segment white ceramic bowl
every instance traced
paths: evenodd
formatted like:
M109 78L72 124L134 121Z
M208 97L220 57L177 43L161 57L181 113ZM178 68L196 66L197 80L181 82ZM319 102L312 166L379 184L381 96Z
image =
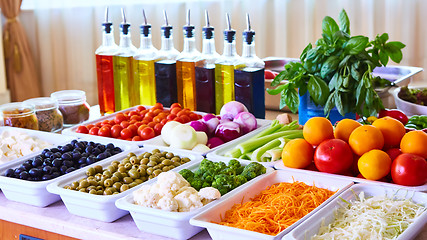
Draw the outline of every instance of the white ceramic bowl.
M427 106L416 104L403 100L398 97L398 93L400 92L400 87L398 88L393 90L393 94L395 101L397 109L398 109L404 112L407 116L418 115L427 115Z
M378 196L386 196L390 198L406 199L410 199L414 202L427 207L427 193L404 191L398 189L385 187L386 186L379 186L364 184L356 184L341 194L297 227L289 234L284 236L282 240L289 240L310 239L313 235L317 234L322 223L326 225L330 224L335 219L334 215L336 210L341 207L343 203L353 201L359 193L363 191L367 197ZM409 226L402 234L397 237L397 240L412 239L422 230L427 221L427 210L423 214L412 223Z
M254 183L259 179L261 179L275 171L271 168L267 168L266 174L259 176L236 188L224 195L219 199L208 204L198 209L188 212L170 212L141 206L134 204L132 193L116 201L116 207L129 211L137 226L141 231L176 239L188 239L202 230L202 227L194 226L189 223L190 218L203 211L232 196L246 186L249 186ZM185 168L194 171L198 169L200 164L198 161ZM229 160L222 159L220 160L226 163L232 158L227 159ZM244 167L248 163L241 162ZM155 182L146 182L145 184L152 184ZM219 160L207 158L212 161L217 161Z

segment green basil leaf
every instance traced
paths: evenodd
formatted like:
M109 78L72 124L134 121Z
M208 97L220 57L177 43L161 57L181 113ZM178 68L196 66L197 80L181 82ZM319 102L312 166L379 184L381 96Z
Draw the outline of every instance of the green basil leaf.
M368 106L373 104L374 98L373 92L372 90L368 90L366 94L365 101L365 105L369 105Z
M282 91L280 97L280 102L279 109L284 109L282 108L286 107L286 103L285 99L286 99L285 91Z
M342 68L346 65L347 65L349 61L352 56L353 55L346 55L340 62L338 66L338 68Z
M344 78L343 85L344 88L348 88L350 80L350 77L348 76Z
M359 71L356 66L360 65L358 63L357 65L355 64L360 62L355 62L355 63L351 65L350 72L350 73L354 80L355 79L357 81L359 81L361 79L361 75L360 75Z
M320 78L316 76L311 76L308 82L307 87L309 93L311 97L316 105L324 105L327 100L329 93L329 89L326 83Z
M369 40L367 37L361 36L354 36L349 39L345 47L345 49L349 54L354 55L361 53L366 47L369 42Z
M341 94L340 96L339 92L335 92L335 97L334 95L335 101L335 105L339 113L343 116L345 115L343 104L341 98Z
M318 47L310 49L307 51L307 55L305 61L308 61L313 59L317 56L318 52L317 54Z
M312 49L312 45L310 42L305 48L301 54L300 56L300 60L306 59L304 58L307 56L307 52L311 49Z
M340 12L339 16L340 28L340 30L348 34L350 34L350 23L349 19L345 10L344 9Z
M343 84L343 80L344 80L342 75L339 75L337 79L336 86L335 84L335 89L338 89L336 90L340 89Z
M286 88L282 95L286 104L290 109L293 113L296 113L298 109L299 101L298 93L294 87L291 86Z
M388 55L384 50L380 50L379 53L379 59L382 65L385 66L386 66L389 60L389 56Z
M330 56L323 64L321 68L321 70L320 74L322 78L324 78L330 73L336 70L337 67L339 63L339 57L337 56Z
M337 82L338 74L339 76L338 72L336 72L331 79L331 80L328 85L329 91L330 91L334 90Z
M400 63L400 60L401 62L403 56L402 53L401 49L392 44L388 43L386 43L384 51L385 50L387 52L393 62Z
M371 88L372 84L371 85L371 80L367 78L364 78L364 82L363 80L364 84L364 87L367 89Z
M314 64L314 63L310 61L306 61L304 64L304 68L308 71L306 72L312 73L316 72L317 66L317 64Z
M334 33L340 30L337 24L334 19L328 16L327 16L323 19L322 24L322 30L324 34L329 35L332 40L332 38Z
M288 84L281 85L275 88L276 89L271 89L267 88L266 90L268 94L272 95L276 95L283 91L286 87L287 89L287 85L290 83L286 83Z
M273 87L278 86L281 82L282 81L286 79L286 75L288 75L288 73L285 69L284 71L280 72L273 80L271 83L271 87Z
M392 41L387 43L386 42L386 46L391 46L391 45L399 49L403 49L406 45L398 41Z
M389 35L387 33L383 33L379 38L381 39L382 43L384 43L389 39Z
M351 36L345 32L344 33L341 29L340 31L335 32L333 38L336 39L336 45L340 46L349 39L351 38ZM341 40L343 41L338 41Z
M331 93L328 98L324 108L324 115L325 113L326 117L329 117L329 114L331 110L332 110L335 105L335 100L334 95L336 95Z

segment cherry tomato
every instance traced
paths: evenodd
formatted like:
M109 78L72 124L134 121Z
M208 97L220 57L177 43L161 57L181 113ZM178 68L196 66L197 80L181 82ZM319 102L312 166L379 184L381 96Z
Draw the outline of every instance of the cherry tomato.
M132 141L142 141L143 139L139 136L134 136L132 139Z
M142 122L136 122L134 125L138 127L142 125Z
M165 125L168 121L168 119L163 119L160 123L163 125Z
M402 153L400 149L398 148L391 148L386 151L386 152L390 157L392 161L396 158Z
M169 114L166 118L168 120L172 120L176 118L177 117L176 114L171 114L173 113Z
M153 118L156 116L153 112L150 112L146 113L145 117L148 117L146 116Z
M138 121L134 120L131 120L130 119L129 124L134 124Z
M183 118L177 117L174 119L173 120L173 121L177 121L178 122L183 123L185 122L181 119Z
M102 126L102 122L99 122L95 124L96 127L101 128Z
M406 114L401 111L397 109L391 109L393 110L388 109L384 109L379 112L379 118L381 118L387 116L394 118L398 120L403 124L405 125L407 124L409 119L408 118Z
M188 111L184 109L182 110L176 114L178 117L185 116L183 115L188 115Z
M86 126L89 131L93 126L94 128L94 125L93 124L89 124L87 125Z
M135 115L139 115L137 111L134 110L129 112L129 117L131 117Z
M172 114L176 115L183 109L179 108L175 107L177 108L172 108L170 111L171 115Z
M407 186L417 186L425 184L427 181L427 162L424 158L414 154L404 153L398 156L392 163L391 170L391 175L394 183Z
M345 141L338 139L331 139L323 141L316 149L314 156L314 162L318 170L322 172L335 173L343 173L349 169L352 165L353 161L353 154L351 149L349 145Z
M124 128L127 128L128 127L130 123L127 121L123 121L119 124Z
M142 117L138 115L135 115L131 116L130 120L133 121L131 120L140 121L142 120Z
M133 135L134 136L138 134L138 127L136 125L132 124L128 126L127 129L131 130L131 131Z
M111 123L110 122L109 120L105 120L103 121L102 121L101 125L102 123L102 127L103 126Z
M123 128L121 125L117 124L118 125L114 125L111 129L111 137L115 138L119 138L120 136L120 134Z
M148 126L152 128L154 128L154 127L156 124L156 122L152 122L148 123Z
M199 116L198 115L194 113L191 113L188 115L192 121L198 120L199 118Z
M186 123L191 121L191 118L187 115L183 115L179 117L185 122L183 123Z
M161 123L157 123L154 127L155 134L156 136L161 134L161 131L163 127L163 124Z
M145 116L147 112L148 114L149 110L146 109L146 110L141 111L140 115L143 119Z
M145 121L149 122L153 121L153 117L149 116L148 117L148 113L144 118L143 121Z
M147 140L152 138L155 137L155 133L154 129L150 127L148 127L144 128L141 132L141 136L140 136L143 140Z
M176 108L177 108L181 109L183 107L178 103L173 103L170 107L171 109Z
M92 135L98 135L99 127L95 127L97 126L93 127L89 130L89 134Z
M106 125L102 127L101 127L98 132L98 135L101 136L106 137L110 137L111 135L111 130L109 126L108 128L109 124L108 126Z
M118 113L115 117L114 122L118 124L119 124L123 121L127 120L126 116L122 113Z
M144 110L146 110L146 108L145 107L140 105L140 107L139 105L136 109L136 111L141 112Z
M157 116L153 118L153 122L157 123L161 122L162 119L159 117Z
M88 128L85 126L79 126L78 128L77 126L76 132L79 133L88 134L89 132Z
M155 109L152 113L156 116L159 114L163 112L163 110L161 109Z
M131 130L127 129L128 128L124 128L120 133L121 138L124 139L132 138L132 134Z
M152 107L163 110L164 107L163 106L161 103L157 103Z

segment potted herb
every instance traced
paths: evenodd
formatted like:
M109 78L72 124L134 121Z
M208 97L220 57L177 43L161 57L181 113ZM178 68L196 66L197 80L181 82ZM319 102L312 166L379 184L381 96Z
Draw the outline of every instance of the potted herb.
M290 62L284 66L285 70L275 77L271 85L274 89L267 89L268 93L274 95L281 93L280 108L288 106L292 112L296 113L300 102L299 96L307 96L317 106L323 108L323 116L329 116L333 109L343 116L347 113L357 114L361 116L369 116L374 115L383 108L382 102L375 90L373 84L374 77L372 73L375 67L386 66L389 60L399 63L403 57L401 49L405 47L403 43L395 41L388 41L388 34L377 35L373 41L369 41L368 37L362 36L350 36L350 25L347 13L343 9L339 16L339 26L333 18L326 16L322 23L322 38L318 39L313 47L311 43L303 50L299 62ZM284 79L288 80L287 84L279 85ZM300 124L306 121L300 119Z

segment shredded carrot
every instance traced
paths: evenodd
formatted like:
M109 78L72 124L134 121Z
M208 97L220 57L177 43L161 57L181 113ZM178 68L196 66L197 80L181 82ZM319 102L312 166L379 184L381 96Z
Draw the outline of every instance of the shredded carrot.
M281 182L268 187L259 194L245 203L239 204L235 204L230 210L226 211L224 218L221 217L219 224L248 230L271 235L276 235L309 213L334 194L332 191L325 189L307 185L302 182L292 182L294 183Z

